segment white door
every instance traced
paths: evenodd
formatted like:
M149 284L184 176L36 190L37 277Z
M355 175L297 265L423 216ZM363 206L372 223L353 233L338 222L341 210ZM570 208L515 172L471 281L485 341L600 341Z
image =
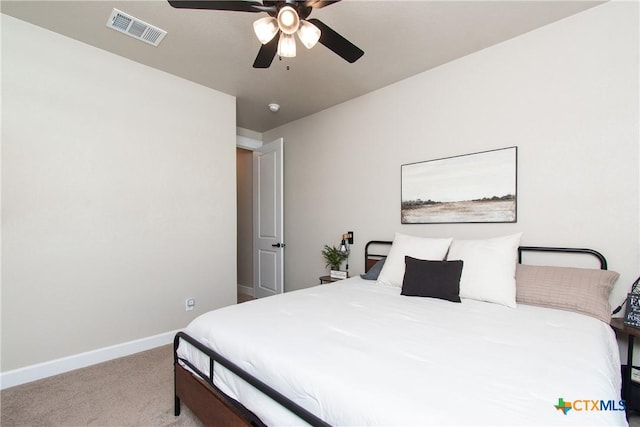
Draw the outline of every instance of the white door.
M281 138L271 143L266 144L254 151L253 157L254 243L254 297L259 298L283 293L284 242L283 213L283 139Z

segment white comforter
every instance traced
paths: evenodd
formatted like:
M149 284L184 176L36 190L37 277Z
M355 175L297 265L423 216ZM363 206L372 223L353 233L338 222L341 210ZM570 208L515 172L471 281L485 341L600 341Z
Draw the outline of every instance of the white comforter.
M560 397L566 402L581 400L614 400L616 409L620 408L620 368L617 344L611 328L599 320L571 312L520 305L516 309L471 300L455 303L437 299L401 296L399 288L383 286L357 278L254 301L209 312L195 319L185 331L330 424L338 426L467 425L626 425L624 411L588 410L591 404L581 404L566 414L555 408ZM299 425L304 423L228 372L216 367L214 381L225 393L241 402L269 425ZM178 354L196 363L202 371L208 372L208 363L189 345L181 343Z

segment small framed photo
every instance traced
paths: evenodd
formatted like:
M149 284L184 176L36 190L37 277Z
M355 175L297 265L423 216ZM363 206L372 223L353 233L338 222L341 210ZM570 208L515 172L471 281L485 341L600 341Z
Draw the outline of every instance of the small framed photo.
M336 279L345 279L348 277L348 273L347 271L335 270L331 270L330 273L330 277Z

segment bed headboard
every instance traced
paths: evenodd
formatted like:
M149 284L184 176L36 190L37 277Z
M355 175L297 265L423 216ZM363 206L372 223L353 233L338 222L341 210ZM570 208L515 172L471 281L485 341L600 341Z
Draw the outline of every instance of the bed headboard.
M593 249L579 248L547 247L531 246L520 246L518 249L518 262L522 263L523 252L546 252L569 253L590 255L596 257L600 264L600 269L607 270L607 262L604 256L599 252ZM382 241L374 240L367 243L365 247L365 272L369 270L379 260L387 256L389 248L391 247L392 241Z
M392 241L369 241L365 246L365 273L377 262L381 259L386 258L389 248L391 247Z

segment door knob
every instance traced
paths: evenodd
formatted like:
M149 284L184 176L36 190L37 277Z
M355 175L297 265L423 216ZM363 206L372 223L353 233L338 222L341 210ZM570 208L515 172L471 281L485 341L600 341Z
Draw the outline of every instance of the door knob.
M272 244L272 247L280 248L280 247L284 248L285 246L285 244L283 243L278 243L276 244Z

